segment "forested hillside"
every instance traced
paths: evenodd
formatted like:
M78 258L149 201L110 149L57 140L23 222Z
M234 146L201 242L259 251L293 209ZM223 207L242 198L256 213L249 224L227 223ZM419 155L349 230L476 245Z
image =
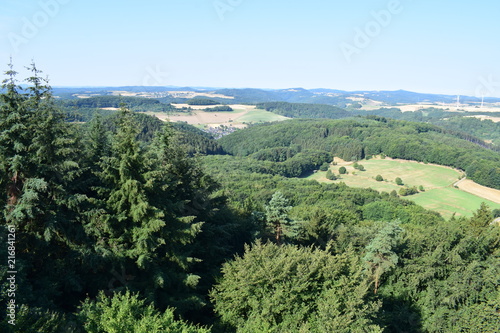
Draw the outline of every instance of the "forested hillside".
M370 110L354 109L356 108L345 109L330 105L322 104L311 104L279 102L258 103L256 107L291 118L312 118L339 119L357 116L375 118L380 117L402 120L428 123L436 125L442 128L451 134L473 142L480 143L493 149L500 150L498 143L500 130L500 123L496 123L488 119L481 120L473 117L485 117L485 112L456 112L433 108L429 108L411 112L403 112L398 108L382 108ZM487 112L487 116L496 117L500 116L500 112ZM488 143L481 142L488 141Z
M20 87L12 64L6 74L0 99L0 189L3 199L0 229L0 256L6 265L0 266L0 302L6 305L0 313L0 331L57 333L180 332L497 332L500 324L500 227L492 222L495 216L484 204L471 218L443 219L440 215L388 193L293 178L332 159L333 155L351 159L384 152L395 157L468 163L474 174L484 172L484 166L498 165L498 153L450 135L431 125L382 119L300 120L251 127L217 141L189 125L163 123L145 114L137 115L124 106L110 117L98 115L85 124L69 122L40 71L32 64L27 88Z
M262 109L291 118L322 118L337 119L349 117L351 114L345 110L336 106L321 104L305 104L297 103L275 102L268 103L260 103L255 106L259 109Z
M234 155L245 156L256 153L262 150L283 150L283 147L289 147L301 152L313 150L327 152L346 160L359 160L368 156L377 155L382 153L390 157L438 164L457 168L466 171L469 178L483 185L500 189L500 154L481 145L460 138L450 134L436 126L423 123L397 121L380 117L371 117L374 119L365 119L361 118L337 120L293 120L276 123L255 126L243 131L236 132L221 139L220 143L225 150Z

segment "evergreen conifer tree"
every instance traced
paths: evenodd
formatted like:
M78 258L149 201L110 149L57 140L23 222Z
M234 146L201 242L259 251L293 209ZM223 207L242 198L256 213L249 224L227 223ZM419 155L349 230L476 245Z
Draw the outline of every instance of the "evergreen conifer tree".
M283 236L293 237L297 234L297 230L295 223L287 216L292 207L288 206L289 202L283 195L280 191L273 193L272 199L268 202L270 203L265 207L266 211L265 215L266 217L267 227L274 238L276 244L281 245L283 240Z
M55 107L47 80L40 77L40 72L33 63L29 68L32 76L27 79L28 86L24 91L18 86L12 64L7 72L8 79L3 82L4 93L0 94L2 104L0 108L0 142L1 188L4 200L3 211L4 223L16 228L16 261L20 284L26 292L20 294L18 301L34 306L50 307L63 306L75 300L70 295L78 293L81 287L82 278L76 273L79 265L75 265L81 258L85 236L81 227L76 220L75 210L82 198L76 193L70 191L69 187L73 179L78 173L78 166L74 159L73 138L61 112ZM62 293L66 294L65 298L56 298Z

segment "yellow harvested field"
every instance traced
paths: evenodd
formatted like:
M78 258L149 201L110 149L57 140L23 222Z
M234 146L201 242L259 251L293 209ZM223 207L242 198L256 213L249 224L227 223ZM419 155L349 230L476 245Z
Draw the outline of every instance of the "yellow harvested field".
M230 112L205 112L198 109L188 114L184 114L168 115L164 113L149 113L164 121L183 122L193 125L205 124L214 127L222 125L237 127L245 127L245 125L235 123L237 119L245 115L256 107L252 105L229 105L236 111ZM178 108L188 105L180 104L173 104ZM203 109L208 106L202 106Z
M498 203L500 203L500 190L489 188L478 184L471 180L467 179L463 179L455 184L457 186L462 190L466 192L470 193L488 200Z
M168 120L174 122L186 122L191 125L204 124L208 124L229 125L231 120L232 121L247 113L248 111L236 114L232 113L216 112L209 112L195 111L190 115L173 115L169 116L165 114L155 114L160 119L166 121Z

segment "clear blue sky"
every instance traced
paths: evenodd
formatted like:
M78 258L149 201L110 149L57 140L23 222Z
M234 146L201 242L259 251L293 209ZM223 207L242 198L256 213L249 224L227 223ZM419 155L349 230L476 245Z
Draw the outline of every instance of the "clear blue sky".
M274 88L302 87L307 88L328 88L348 90L391 90L402 89L421 92L494 96L500 97L500 43L498 37L500 30L500 1L424 0L365 0L351 1L317 0L302 1L278 0L147 0L140 1L116 0L0 0L0 65L5 69L11 55L18 70L33 60L49 76L52 86L99 86L156 85ZM372 12L382 13L377 21Z

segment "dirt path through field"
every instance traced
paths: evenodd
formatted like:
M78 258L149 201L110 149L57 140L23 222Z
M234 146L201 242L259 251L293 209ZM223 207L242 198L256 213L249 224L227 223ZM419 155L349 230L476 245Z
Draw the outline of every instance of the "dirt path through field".
M475 195L488 200L498 203L500 203L500 190L489 188L478 184L471 180L464 178L453 185L464 191Z

